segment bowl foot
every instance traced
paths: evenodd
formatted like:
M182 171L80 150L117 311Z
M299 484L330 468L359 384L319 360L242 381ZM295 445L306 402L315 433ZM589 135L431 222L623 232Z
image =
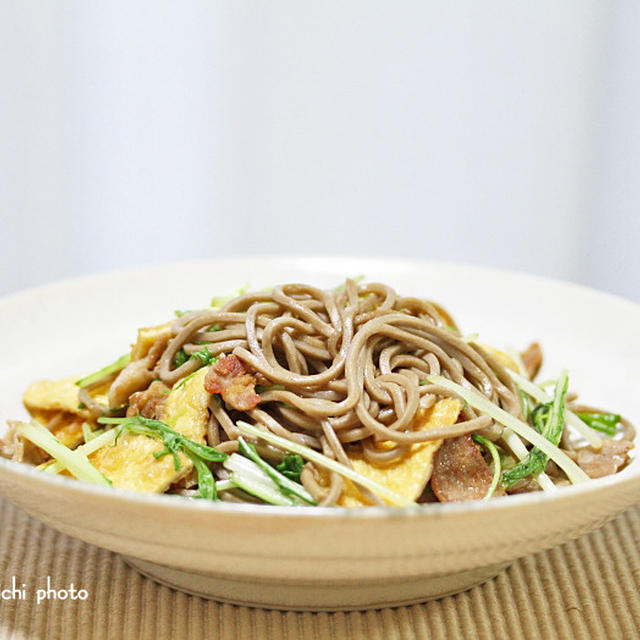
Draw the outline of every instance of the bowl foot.
M126 562L144 575L164 585L201 597L231 604L272 609L308 611L329 611L370 609L410 605L458 593L492 578L508 566L508 562L450 574L389 581L339 581L331 583L320 583L290 580L286 581L264 581L239 578L181 570L135 558L123 557Z

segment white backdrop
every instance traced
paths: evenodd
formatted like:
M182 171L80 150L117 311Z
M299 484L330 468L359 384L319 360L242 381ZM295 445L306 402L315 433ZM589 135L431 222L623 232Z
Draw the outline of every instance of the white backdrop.
M409 256L469 261L557 276L640 299L638 160L640 156L639 3L584 0L557 2L252 2L47 2L0 2L0 201L2 257L0 293L62 277L116 267L206 256L279 252Z

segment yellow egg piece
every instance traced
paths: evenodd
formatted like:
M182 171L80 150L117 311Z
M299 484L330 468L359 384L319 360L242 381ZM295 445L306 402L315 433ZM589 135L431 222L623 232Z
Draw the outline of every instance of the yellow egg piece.
M350 456L354 470L360 474L375 481L407 499L408 502L416 500L424 490L430 478L433 468L433 459L443 440L412 444L402 458L386 465L375 465L361 455ZM462 407L460 400L452 398L445 398L438 401L428 409L421 409L415 419L416 430L426 430L450 426L456 423ZM354 483L345 478L343 491L336 504L346 507L359 507L370 505L369 501L362 495ZM377 445L381 451L393 447L396 443L382 442Z
M174 466L174 458L170 453L156 460L153 454L164 449L164 445L161 440L124 431L117 441L116 445L103 447L89 456L90 461L111 481L114 487L143 492L163 493L175 482L188 474L194 468L191 460L183 454L179 452L180 467L177 471ZM204 444L210 394L204 390L204 378L208 369L202 368L181 387L172 389L167 396L160 419L190 440Z
M136 343L132 346L131 357L132 360L137 360L145 357L156 340L158 338L164 335L171 335L171 323L169 322L160 325L141 328L138 331Z
M79 406L78 394L79 388L75 383L83 376L75 376L54 380L39 380L31 383L23 395L23 402L26 408L32 416L40 421L43 416L42 412L63 411L89 418L90 414ZM165 334L171 334L170 323L139 329L136 343L132 346L132 359L139 359L145 356L157 338ZM111 382L92 388L89 392L94 399L104 405L108 405L108 392ZM52 414L48 413L46 418L51 418Z
M74 383L80 378L75 376L56 380L42 380L36 381L29 385L23 396L23 403L31 416L46 426L56 415L62 412L88 420L92 418L86 409L81 408L78 396L79 387ZM91 389L90 394L95 400L103 404L107 404L107 395L109 383Z
M57 380L41 380L31 383L23 395L23 402L28 411L43 410L52 411L50 410L65 411L71 413L79 413L78 386L74 385L78 377L70 377Z

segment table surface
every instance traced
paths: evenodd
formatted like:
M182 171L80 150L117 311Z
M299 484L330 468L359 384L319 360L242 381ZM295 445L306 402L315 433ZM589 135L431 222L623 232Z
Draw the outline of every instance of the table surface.
M463 638L525 640L540 638L640 638L640 506L630 509L594 533L548 551L520 559L493 580L458 595L410 607L346 613L304 613L269 611L226 605L183 594L144 578L124 563L118 555L68 537L36 521L6 501L0 500L0 587L8 590L15 575L18 589L24 584L25 599L19 599L16 594L0 590L0 638L40 638L195 639L200 638L241 639L286 638L291 640L324 638L366 640ZM87 591L86 599L45 599L37 603L37 589L46 589L48 575L53 588L69 593L71 585Z

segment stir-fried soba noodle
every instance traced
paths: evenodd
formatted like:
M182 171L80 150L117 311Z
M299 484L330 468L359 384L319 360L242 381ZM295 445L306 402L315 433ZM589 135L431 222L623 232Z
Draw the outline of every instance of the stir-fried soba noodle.
M460 333L449 314L437 304L417 297L402 297L387 284L346 282L344 286L329 291L303 284L285 284L269 291L239 295L218 307L185 313L170 323L141 331L130 357L78 382L78 407L55 411L25 396L26 407L56 436L57 425L81 425L82 435L66 449L84 448L95 472L118 487L135 488L135 467L109 477L115 461L127 465L126 454L134 446L153 446L144 471L159 471L156 485L140 489L238 501L354 506L477 499L568 484L616 472L627 464L634 428L618 415L572 404L565 373L546 389L532 382L543 356L535 343L523 355L507 355ZM3 447L6 456L77 473L18 422Z

